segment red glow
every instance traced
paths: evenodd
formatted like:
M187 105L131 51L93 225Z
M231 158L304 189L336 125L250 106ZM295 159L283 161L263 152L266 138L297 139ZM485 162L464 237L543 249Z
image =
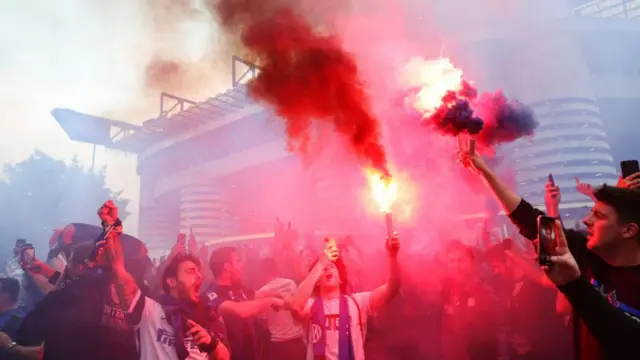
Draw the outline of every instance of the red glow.
M305 153L309 151L309 142L313 140L313 120L331 123L336 131L348 138L352 149L365 164L387 174L386 154L382 144L379 125L372 112L370 103L353 56L344 50L338 37L318 34L308 21L291 7L284 6L275 0L244 0L240 1L222 0L217 8L223 23L230 28L241 28L241 40L249 52L259 60L260 73L249 85L250 94L255 98L267 102L275 108L276 113L286 120L286 128L289 144L293 150Z

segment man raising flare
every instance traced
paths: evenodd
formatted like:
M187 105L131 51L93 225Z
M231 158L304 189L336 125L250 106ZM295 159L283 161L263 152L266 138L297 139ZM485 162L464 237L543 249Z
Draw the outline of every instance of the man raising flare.
M576 358L585 359L640 359L640 271L640 191L624 188L604 186L593 193L596 201L590 213L584 220L589 235L569 230L563 230L557 220L558 246L551 258L553 265L547 271L548 276L565 295L583 323L579 338L581 346ZM506 186L477 154L460 153L460 162L480 175L495 195L514 224L519 227L521 234L531 240L536 240L538 231L537 220L542 213Z
M364 345L367 316L391 301L399 293L400 287L399 269L397 258L399 247L398 238L387 239L386 245L389 263L389 273L387 283L370 292L348 294L346 268L339 256L339 252L333 241L327 241L324 254L312 268L310 273L300 285L295 295L292 308L296 316L306 328L307 338L307 360L321 359L328 360L364 360Z
M165 359L170 360L229 360L228 350L211 328L222 329L218 316L201 303L199 294L202 281L199 260L194 256L186 254L174 257L163 271L162 284L165 293L157 301L143 295L132 276L126 271L119 236L122 228L117 228L107 238L106 252L115 286L122 307L128 310L128 318L136 328L140 359L145 360ZM112 201L107 201L99 212L104 223L111 225L118 220L117 209Z

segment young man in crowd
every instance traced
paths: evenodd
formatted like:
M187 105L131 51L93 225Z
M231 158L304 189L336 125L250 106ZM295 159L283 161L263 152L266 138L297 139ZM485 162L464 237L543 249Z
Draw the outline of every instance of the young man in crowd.
M558 245L551 259L553 265L546 271L549 277L565 295L584 325L579 337L581 344L578 359L640 359L640 252L640 191L625 188L604 186L595 191L594 196L597 201L584 221L588 231L588 236L569 230L563 231L559 220L557 229ZM543 213L521 198L503 183L478 154L459 153L461 163L480 175L495 195L514 224L518 226L522 235L531 240L536 240L538 235L537 220Z
M221 331L219 317L200 302L200 288L202 284L202 276L200 272L200 264L196 256L185 254L176 254L163 271L162 284L165 293L156 301L144 295L133 277L126 269L120 238L121 228L116 228L107 239L106 252L108 264L120 303L129 315L128 319L136 329L140 359L147 360L165 359L170 360L229 360L228 350L213 330ZM117 207L109 200L100 211L102 222L110 225L118 221Z
M267 360L292 359L304 359L306 348L302 338L304 333L302 327L293 317L289 310L269 310L260 316L266 321L269 334L269 339L265 344L262 359ZM267 283L257 291L260 294L285 294L289 297L293 297L297 289L297 284L291 279L283 278L278 276L278 267L276 261L272 258L265 258L260 263L260 269L267 279Z
M211 306L219 312L223 317L230 346L231 360L256 360L260 359L258 340L256 333L256 320L257 316L272 308L277 309L283 308L285 304L282 298L274 296L257 297L254 291L243 286L242 281L243 264L239 255L233 247L223 247L213 251L210 260L209 265L215 279L213 284L203 293Z
M114 284L105 268L107 264L103 251L94 253L94 238L75 246L71 253L69 269L49 280L57 285L56 289L48 294L24 319L16 340L17 344L12 353L18 358L40 358L40 354L46 360L90 358L94 360L110 359L137 360L138 356L133 329L125 319L125 313L116 294Z
M399 267L397 257L399 246L399 240L395 237L386 241L389 270L387 283L370 292L350 294L347 289L348 284L345 266L339 257L339 251L334 241L328 240L323 255L312 268L310 273L300 285L294 298L292 308L299 321L306 327L307 337L307 360L319 359L336 360L364 360L364 346L367 317L392 300L399 293L400 287Z

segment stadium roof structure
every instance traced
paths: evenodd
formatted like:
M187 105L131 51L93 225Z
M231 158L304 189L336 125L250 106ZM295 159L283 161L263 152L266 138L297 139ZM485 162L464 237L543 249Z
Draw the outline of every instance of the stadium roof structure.
M97 145L132 153L140 153L157 142L206 123L220 119L256 103L247 94L247 87L241 82L248 78L255 77L258 67L235 56L233 56L233 87L223 93L210 98L202 102L196 102L166 93L161 93L159 116L144 122L140 126L129 123L81 113L71 109L57 108L51 111L52 115L67 134L71 140ZM244 71L240 72L241 66Z

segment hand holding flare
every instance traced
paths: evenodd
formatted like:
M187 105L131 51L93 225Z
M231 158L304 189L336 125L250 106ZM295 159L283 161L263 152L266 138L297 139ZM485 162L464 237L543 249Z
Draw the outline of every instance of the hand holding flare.
M461 152L467 152L470 154L474 154L476 149L476 134L462 133L457 136L458 146L458 150Z

